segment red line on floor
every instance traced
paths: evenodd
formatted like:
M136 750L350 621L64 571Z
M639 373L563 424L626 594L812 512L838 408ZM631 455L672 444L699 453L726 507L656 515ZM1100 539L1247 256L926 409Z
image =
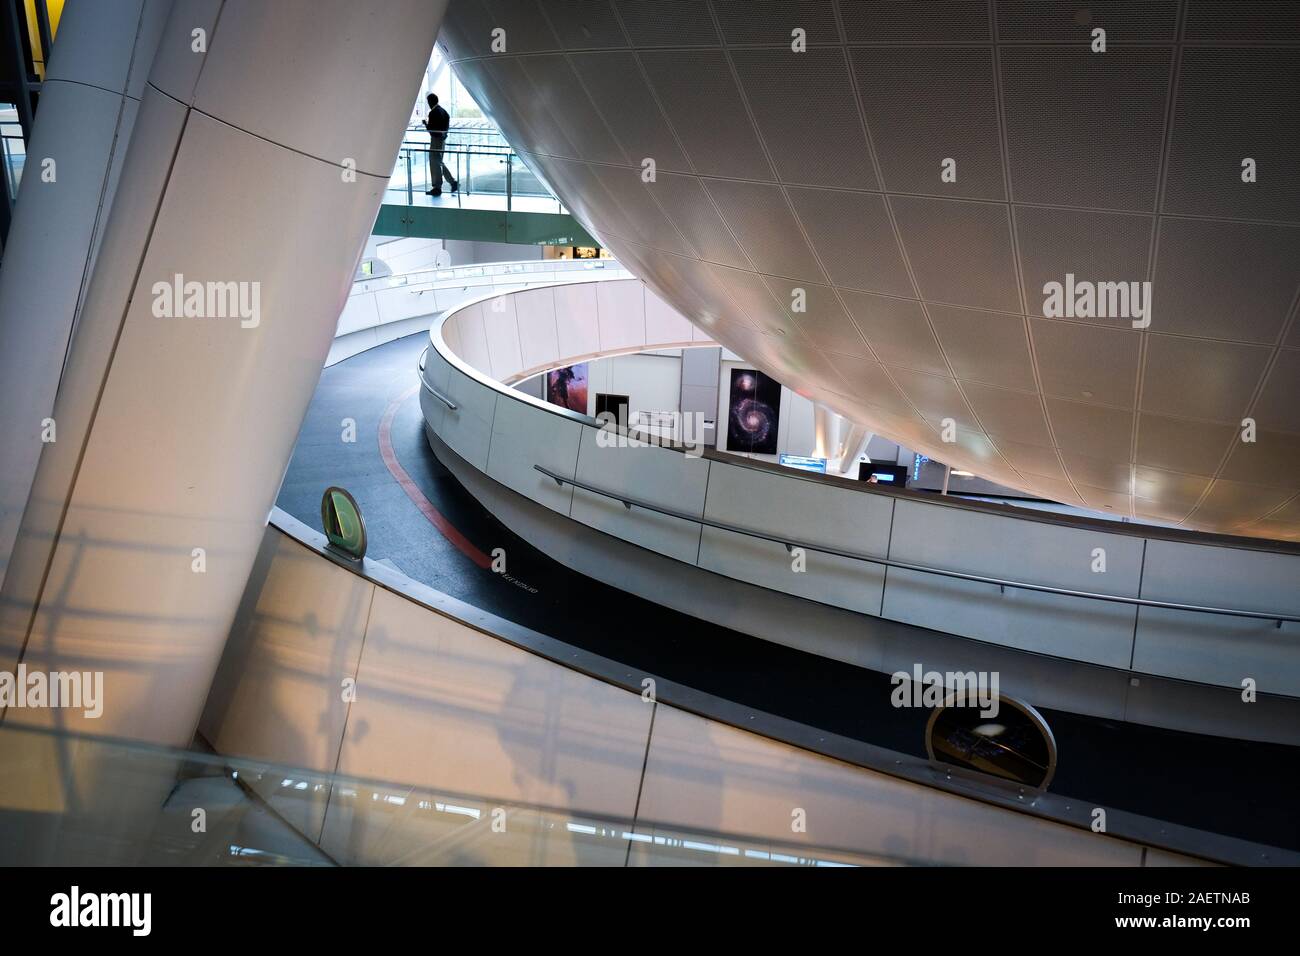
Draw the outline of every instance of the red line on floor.
M421 387L417 384L394 399L385 410L378 431L378 441L381 455L387 468L409 498L433 526L455 547L482 568L490 568L491 558L467 540L429 500L397 460L391 441L391 427L397 411Z

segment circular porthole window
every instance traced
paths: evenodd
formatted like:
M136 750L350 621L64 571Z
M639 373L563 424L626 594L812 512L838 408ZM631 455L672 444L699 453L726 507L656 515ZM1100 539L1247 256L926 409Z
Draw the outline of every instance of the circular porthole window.
M926 731L926 745L929 758L933 763L1002 779L1041 791L1047 789L1054 775L1057 759L1056 743L1048 724L1032 706L1005 696L995 697L997 708L982 708L975 706L954 706L956 695L951 695L931 714Z
M322 496L321 511L323 527L331 548L359 561L365 555L367 544L365 525L359 507L350 493L340 487L329 487Z

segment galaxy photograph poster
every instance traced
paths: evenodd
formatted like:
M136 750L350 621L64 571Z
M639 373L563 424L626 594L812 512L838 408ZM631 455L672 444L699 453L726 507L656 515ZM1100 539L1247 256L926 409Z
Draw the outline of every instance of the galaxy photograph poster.
M781 389L780 383L758 371L750 369L731 369L727 445L729 450L762 454L775 454L777 450L777 438Z

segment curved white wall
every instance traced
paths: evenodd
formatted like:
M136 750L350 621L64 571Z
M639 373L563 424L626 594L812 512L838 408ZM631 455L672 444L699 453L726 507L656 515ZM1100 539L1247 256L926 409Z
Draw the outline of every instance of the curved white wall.
M427 329L435 315L492 291L510 292L539 284L574 281L589 281L593 274L611 277L626 277L631 275L614 261L550 260L482 264L421 271L357 280L340 317L331 349L325 363L327 367L358 353L403 336Z
M714 342L635 278L619 278L617 274L595 280L589 278L517 292L497 288L491 296L480 294L448 313L435 327L439 336L470 366L501 383L512 384L543 370L596 358L653 349L714 346Z
M858 483L799 473L716 454L697 459L664 447L599 447L596 424L501 386L536 371L615 350L664 347L650 332L683 336L672 324L661 327L620 292L632 282L576 285L508 295L501 314L480 300L457 308L433 326L420 399L429 429L462 459L500 484L574 521L692 566L816 602L1020 650L1122 670L1237 689L1249 678L1261 693L1300 697L1300 623L1148 608L941 577L809 551L806 572L796 573L784 545L620 504L620 500L555 482L533 469L539 464L563 476L690 516L894 561L1066 589L1180 603L1300 616L1300 552L1293 548L1034 514L877 490ZM888 671L884 648L864 636L860 646L832 651L833 657ZM762 635L800 647L797 635ZM430 388L450 398L454 411L436 398ZM602 313L602 301L621 304Z

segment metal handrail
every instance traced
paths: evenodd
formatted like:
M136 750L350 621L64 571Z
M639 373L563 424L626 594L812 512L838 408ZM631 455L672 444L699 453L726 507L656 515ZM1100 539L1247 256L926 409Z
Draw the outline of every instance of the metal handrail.
M450 410L454 411L458 409L457 404L427 383L421 374L420 379L422 387L442 403Z
M516 197L555 202L558 213L566 211L563 203L543 180L536 180L536 188L530 187L518 191L516 187L515 164L519 154L508 142L494 143L455 142L447 141L441 151L445 162L454 162L456 172L464 185L459 192L465 196L475 192L504 197L508 212L512 209ZM412 204L415 179L412 163L426 163L432 148L430 143L404 139L400 147L396 165L390 179L404 177L408 205ZM495 188L473 189L473 157L498 161L504 165L504 188L499 191ZM392 187L400 191L404 188L400 186Z
M479 144L455 144L447 143L445 148L438 151L445 154L476 155L489 156L504 159L518 154L512 149L486 146ZM431 151L431 146L427 143L409 143L405 142L400 146L400 150L427 153Z
M797 547L802 549L894 568L1011 588L1146 607L1251 618L1276 621L1279 628L1283 622L1300 622L1300 616L1185 604L1041 585L913 564L835 548L826 545L811 543L729 524L667 508L558 474L538 464L534 464L534 469L561 485L566 484L619 501L629 510L635 507L726 531L781 544L789 551Z

